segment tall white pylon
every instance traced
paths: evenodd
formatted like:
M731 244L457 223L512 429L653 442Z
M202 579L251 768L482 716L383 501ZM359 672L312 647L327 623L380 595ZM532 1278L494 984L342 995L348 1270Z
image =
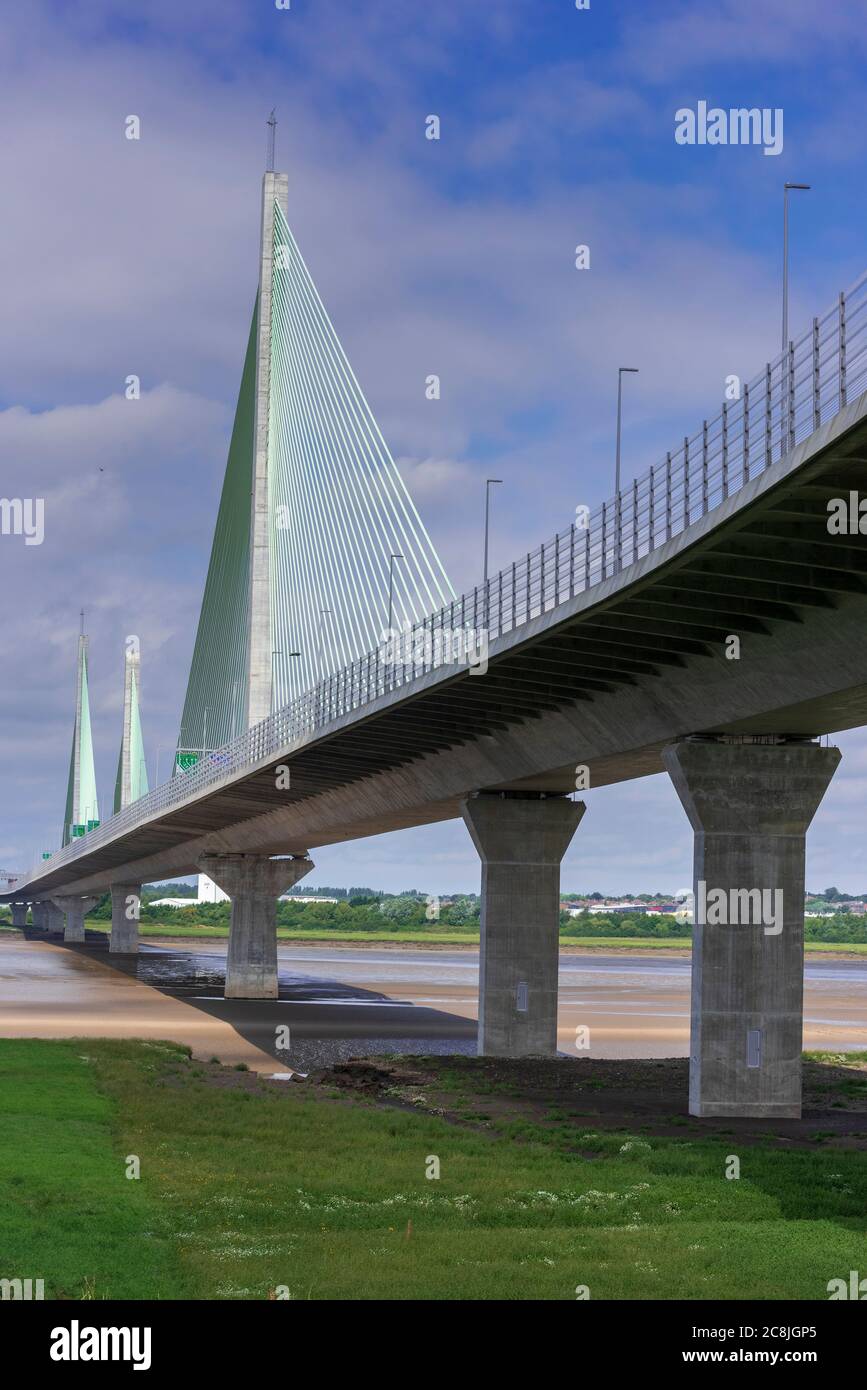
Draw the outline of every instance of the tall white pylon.
M260 223L259 280L177 748L176 766L185 769L340 668L379 648L391 612L398 627L418 622L453 599L454 592L351 367L287 222L288 176L268 170L263 179Z
M75 692L75 717L62 841L64 845L74 838L80 837L99 824L99 818L89 701L87 654L88 650L88 639L83 630L83 617L82 613L82 631L79 637Z
M114 798L114 809L116 813L148 792L148 783L140 716L139 700L140 692L140 646L138 637L133 635L126 638L124 661L124 697L122 734Z

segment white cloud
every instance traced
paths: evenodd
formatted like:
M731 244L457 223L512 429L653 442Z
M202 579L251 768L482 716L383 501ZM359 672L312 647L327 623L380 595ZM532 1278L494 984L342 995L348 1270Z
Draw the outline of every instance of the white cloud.
M703 67L728 65L732 84L761 66L784 64L812 73L820 57L849 57L867 48L862 0L836 0L833 6L816 4L814 0L763 0L759 7L754 0L715 0L715 4L697 6L690 0L679 0L660 15L658 6L644 6L624 20L622 64L650 80L669 81L674 73L695 72Z

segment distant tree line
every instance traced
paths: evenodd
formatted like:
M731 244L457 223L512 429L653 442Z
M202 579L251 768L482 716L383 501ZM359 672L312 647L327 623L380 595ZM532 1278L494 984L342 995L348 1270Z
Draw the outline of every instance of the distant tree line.
M353 890L353 896L345 896L338 902L302 902L287 898L277 902L277 925L294 930L395 931L479 930L480 901L477 895L460 896L439 905L417 890L398 895ZM171 891L143 890L140 921L150 923L162 923L172 926L229 926L231 908L229 902L195 903L183 907L151 906L154 897L179 896ZM111 896L106 893L88 916L94 920L106 921L111 919Z
M575 916L561 910L560 919L560 933L562 937L599 938L690 938L692 930L691 923L678 921L673 915L655 913L651 914L613 914L610 918L602 914L585 911Z
M277 925L293 930L365 932L381 931L478 931L480 922L480 898L472 893L438 903L415 890L395 895L353 890L353 897L345 896L339 901L306 903L289 899L278 902ZM690 939L693 926L668 914L619 913L610 915L584 912L574 916L561 909L560 930L561 938L623 938ZM169 895L149 889L142 894L141 921L169 926L229 926L230 902L192 904L177 908L150 906L151 897ZM832 918L805 917L805 940L840 944L867 944L867 916L840 911ZM110 895L106 893L88 917L104 922L111 919ZM8 909L0 908L3 920L11 915Z

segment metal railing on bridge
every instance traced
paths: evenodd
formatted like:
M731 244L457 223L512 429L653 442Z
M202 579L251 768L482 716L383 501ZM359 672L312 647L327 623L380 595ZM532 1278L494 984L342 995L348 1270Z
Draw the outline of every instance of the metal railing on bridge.
M741 390L740 399L728 403L675 451L590 514L586 527L576 523L404 633L400 646L411 654L408 660L384 660L380 649L344 667L223 747L203 756L192 770L177 775L44 861L40 868L52 870L165 811L230 775L251 767L392 690L407 685L452 660L456 634L485 632L495 639L621 571L689 527L786 454L867 388L867 273L801 336Z

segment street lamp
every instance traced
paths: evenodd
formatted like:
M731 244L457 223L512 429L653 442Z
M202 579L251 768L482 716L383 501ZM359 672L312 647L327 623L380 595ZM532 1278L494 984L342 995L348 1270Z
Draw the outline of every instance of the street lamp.
M332 609L320 609L319 616L317 642L318 650L317 654L318 674L318 679L316 684L309 693L308 703L312 719L315 725L317 716L321 723L324 707L324 692L325 670L323 636L323 621L326 616L332 616Z
M488 629L490 620L489 605L488 567L489 543L490 499L490 489L491 485L501 484L503 480L496 478L486 478L485 501L484 555L483 566L483 579L485 610L485 625Z
M404 559L403 554L397 553L392 553L389 559L388 611L388 617L387 630L390 635L392 627L393 605L393 569L394 561L398 559Z
M328 609L322 609L319 614L318 635L318 673L320 683L324 678L324 660L323 637L323 617L332 615L332 611Z
M275 679L274 660L277 655L282 655L282 649L272 649L271 656L271 712L273 712L275 705L275 700L274 696L275 688Z
M484 552L483 573L484 584L487 584L488 574L489 532L490 504L490 486L496 484L501 484L503 480L496 478L486 478L485 508Z
M793 423L789 417L789 408L787 386L788 369L787 358L789 338L788 332L788 195L790 190L807 191L812 187L806 184L790 182L784 182L783 272L782 321L781 403L781 430L780 451L782 456L787 450Z
M621 470L621 431L622 409L622 377L624 373L638 374L639 369L628 367L619 367L618 375L615 476L615 506L616 526L615 549L615 573L621 569L621 501L620 492Z
M285 654L289 659L294 658L298 658L301 656L301 652L297 650L293 650L286 653ZM273 660L274 656L284 654L281 650L276 650L272 652L272 687L274 683L273 676Z
M784 222L783 245L783 292L782 315L782 353L786 353L788 345L788 195L790 190L809 191L812 186L802 183L784 182Z
M156 753L155 785L155 789L160 785L159 776L160 755L164 747L166 748L170 746L159 744L158 743Z

